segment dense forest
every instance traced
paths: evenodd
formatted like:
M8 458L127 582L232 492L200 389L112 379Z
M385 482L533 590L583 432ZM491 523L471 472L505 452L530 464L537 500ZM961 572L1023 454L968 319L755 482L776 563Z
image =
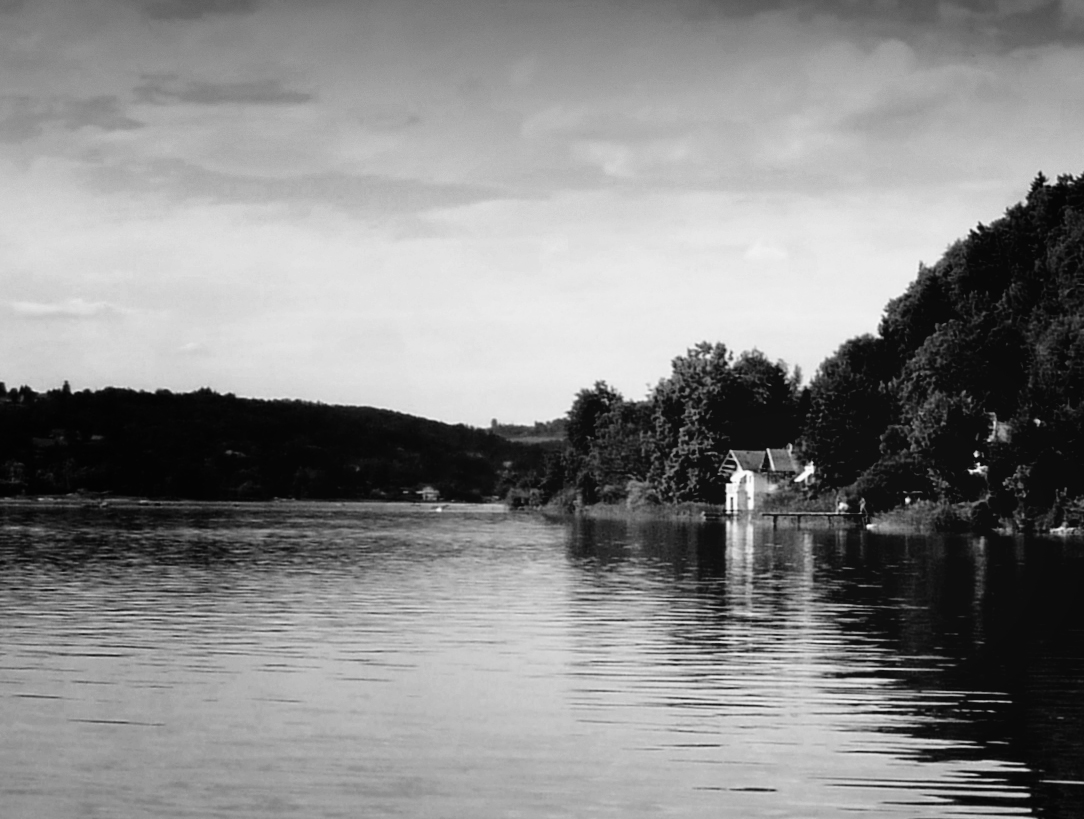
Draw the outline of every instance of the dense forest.
M940 501L973 504L976 512L994 519L1011 519L1026 527L1080 522L1084 480L1079 467L1084 456L1084 177L1061 176L1052 184L1041 174L1033 181L1027 198L989 225L980 225L950 247L933 267L920 267L916 280L886 308L877 334L851 339L823 364L809 387L808 412L803 423L802 448L830 485L853 484L881 508L898 504L904 493L918 487Z
M721 344L700 344L674 360L672 370L643 401L629 401L602 381L579 393L568 413L566 452L551 459L538 491L582 503L628 499L721 501L720 464L728 449L777 447L793 442L804 461L815 463L820 494L862 496L874 510L890 508L917 497L963 508L977 526L1009 521L1025 528L1084 523L1084 401L1084 177L1061 176L1053 184L1039 174L1025 201L951 245L933 267L920 266L916 280L886 307L877 333L848 340L821 365L807 388L800 388L800 374L754 350L735 357Z
M506 493L508 487L542 470L544 455L542 448L508 441L489 432L460 425L453 426L386 410L292 401L265 401L218 394L208 389L182 394L162 390L152 393L113 388L74 392L66 385L40 394L27 387L8 390L0 383L0 493L9 495L82 492L119 494L153 498L225 499L297 498L378 499L413 499L424 485L436 488L444 499L479 500Z

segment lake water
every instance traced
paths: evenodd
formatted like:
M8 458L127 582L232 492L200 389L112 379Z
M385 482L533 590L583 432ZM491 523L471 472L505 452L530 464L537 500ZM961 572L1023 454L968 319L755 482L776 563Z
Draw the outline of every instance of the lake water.
M897 537L852 530L771 528L712 523L551 522L535 516L350 505L142 506L83 509L8 504L0 509L0 816L10 819L165 817L819 817L1083 816L1084 796L1084 543Z

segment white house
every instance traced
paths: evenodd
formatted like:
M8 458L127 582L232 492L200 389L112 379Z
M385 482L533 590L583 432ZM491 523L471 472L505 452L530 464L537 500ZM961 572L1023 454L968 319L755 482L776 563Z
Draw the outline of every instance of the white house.
M759 450L731 450L724 460L722 469L728 480L726 487L726 510L728 514L734 514L754 511L762 503L763 496L775 490L778 486L793 481L801 471L789 448L785 449L769 449Z

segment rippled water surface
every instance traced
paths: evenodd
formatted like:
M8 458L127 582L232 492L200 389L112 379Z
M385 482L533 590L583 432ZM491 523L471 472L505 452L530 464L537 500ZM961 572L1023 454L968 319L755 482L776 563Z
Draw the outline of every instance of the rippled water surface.
M881 536L859 531L772 529L733 524L551 522L531 515L330 505L183 506L82 509L11 504L0 508L0 809L1 817L592 817L1083 816L1084 807L1084 544Z

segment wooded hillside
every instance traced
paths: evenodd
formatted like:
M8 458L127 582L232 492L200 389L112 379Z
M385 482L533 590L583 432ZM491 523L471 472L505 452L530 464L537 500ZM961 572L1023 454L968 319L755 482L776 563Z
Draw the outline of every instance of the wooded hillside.
M907 490L918 488L941 500L984 502L993 516L1049 525L1080 513L1084 494L1084 201L1084 177L1061 176L1053 184L1039 174L1026 199L989 225L980 225L950 247L933 267L923 267L905 293L888 303L877 335L851 339L822 364L809 389L809 407L803 425L802 447L832 486L858 481L855 486L882 507L898 503Z
M40 394L25 387L8 391L0 383L0 491L6 494L90 491L142 496L205 499L239 499L276 497L400 499L429 483L447 499L478 500L502 492L502 485L542 468L543 453L539 448L510 442L491 433L461 425L450 425L387 410L292 401L265 401L218 394L208 389L182 394L114 389L74 392L66 387Z

